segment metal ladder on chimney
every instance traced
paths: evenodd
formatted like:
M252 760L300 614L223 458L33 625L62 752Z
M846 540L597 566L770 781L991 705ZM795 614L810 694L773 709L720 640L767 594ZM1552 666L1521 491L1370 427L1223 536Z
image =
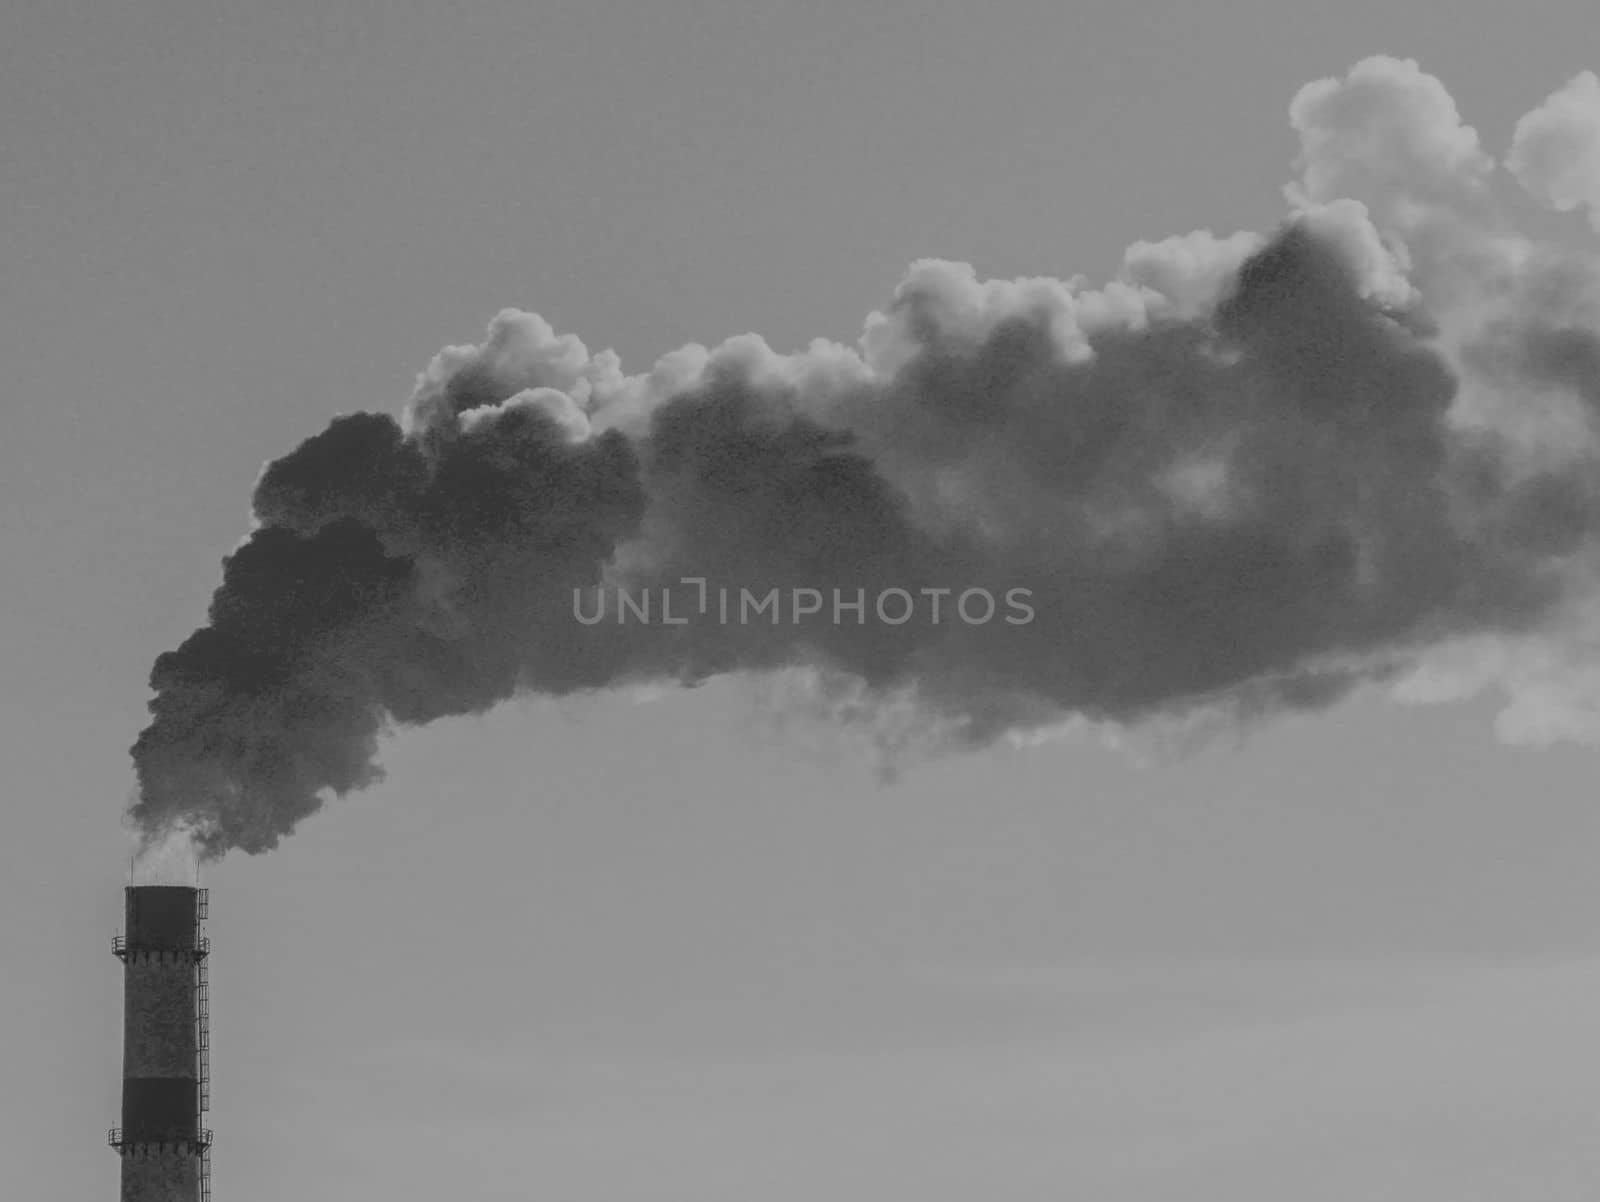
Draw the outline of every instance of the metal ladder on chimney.
M196 1039L198 1102L196 1126L198 1132L204 1132L204 1114L209 1108L209 1008L208 957L201 953L195 960ZM200 1148L200 1167L199 1196L200 1202L211 1202L210 1145L207 1139ZM208 890L198 889L196 899L195 948L204 948L202 925L208 914Z

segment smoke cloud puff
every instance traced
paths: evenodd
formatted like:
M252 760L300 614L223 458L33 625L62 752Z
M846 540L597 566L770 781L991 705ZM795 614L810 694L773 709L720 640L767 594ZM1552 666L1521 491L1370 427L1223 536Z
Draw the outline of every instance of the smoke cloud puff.
M1591 224L1600 231L1600 77L1590 70L1575 76L1566 86L1549 96L1543 105L1523 117L1517 124L1506 165L1530 194L1555 210L1564 212L1586 207Z
M1302 144L1295 165L1301 176L1287 188L1292 203L1319 202L1343 198L1389 202L1432 202L1460 206L1478 201L1494 168L1494 160L1482 150L1476 130L1461 123L1457 106L1440 80L1423 72L1415 60L1375 56L1356 64L1343 79L1325 79L1303 86L1290 105L1290 121Z
M521 690L556 695L628 685L692 684L720 674L803 668L836 714L886 732L933 731L948 746L1031 739L1069 720L1118 726L1182 715L1239 718L1329 705L1364 683L1389 681L1409 700L1442 700L1494 685L1509 691L1502 733L1525 738L1594 738L1600 639L1577 617L1592 608L1600 516L1600 261L1534 242L1514 229L1494 196L1495 166L1441 84L1412 61L1378 57L1301 90L1289 113L1301 143L1286 221L1269 235L1197 233L1131 246L1116 277L1098 289L1079 279L983 280L965 263L916 262L853 347L824 342L785 356L754 335L677 350L638 376L532 313L502 311L480 344L446 348L427 366L403 415L346 415L262 472L253 497L257 527L227 561L206 625L154 665L152 721L133 748L141 790L132 817L151 834L184 822L207 856L268 850L325 799L374 782L378 739L388 729L486 709ZM578 622L573 599L675 587L686 576L718 589L876 596L887 589L1028 590L1031 622L918 621ZM1554 99L1519 125L1511 169L1536 193L1589 196L1572 104Z

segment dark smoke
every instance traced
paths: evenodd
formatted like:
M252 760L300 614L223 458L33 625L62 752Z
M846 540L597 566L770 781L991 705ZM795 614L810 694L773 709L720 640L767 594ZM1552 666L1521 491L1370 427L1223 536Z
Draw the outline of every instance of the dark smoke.
M978 743L1080 717L1122 723L1191 712L1250 714L1326 706L1362 683L1413 673L1430 652L1493 638L1550 640L1586 590L1600 522L1593 416L1600 399L1600 339L1593 260L1507 251L1506 231L1485 216L1483 156L1439 85L1407 62L1379 58L1304 90L1291 111L1304 146L1293 214L1271 238L1191 236L1131 250L1121 278L1097 293L1074 281L980 282L961 264L919 262L854 350L823 344L784 358L748 336L711 352L689 347L637 378L530 314L502 313L482 346L447 349L423 377L405 417L346 415L264 470L252 500L258 526L227 561L205 625L154 664L151 722L133 748L140 788L132 816L147 836L186 826L206 856L269 850L322 800L374 782L378 739L387 728L482 711L522 690L562 695L640 680L691 684L718 674L806 666L882 702L909 703L950 741ZM572 599L680 585L689 576L716 590L813 589L869 598L867 621L629 623L576 621ZM886 589L1029 590L1032 622L944 621L877 622L869 600ZM1532 175L1551 155L1524 146L1519 179Z

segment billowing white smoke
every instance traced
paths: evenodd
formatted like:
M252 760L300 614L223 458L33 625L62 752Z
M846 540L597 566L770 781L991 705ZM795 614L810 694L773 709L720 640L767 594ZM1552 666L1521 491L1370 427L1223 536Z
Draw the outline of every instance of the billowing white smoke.
M1302 89L1289 110L1301 146L1284 225L1267 235L1196 233L1130 247L1116 279L1097 289L1078 279L981 280L964 263L916 262L852 348L823 341L783 356L752 335L676 351L639 376L529 312L501 312L481 344L443 350L423 374L404 417L345 416L264 471L253 498L258 527L229 559L206 626L155 664L153 719L134 749L141 791L132 816L151 835L188 823L206 855L269 849L323 799L375 780L376 739L385 728L485 709L521 689L555 693L803 666L854 721L912 721L954 746L1035 735L1074 717L1124 725L1184 713L1236 716L1326 705L1362 682L1393 681L1405 697L1429 701L1495 685L1508 691L1502 733L1532 740L1600 736L1600 622L1595 606L1600 522L1600 264L1592 248L1538 239L1533 202L1600 220L1600 80L1584 73L1523 119L1501 172L1440 83L1410 61L1378 57ZM583 621L574 609L628 591L685 589L700 589L695 621ZM715 620L721 596L819 596L814 620ZM1025 600L1028 620L957 621L949 607L965 588ZM887 621L872 599L903 592L920 606L913 621ZM829 614L834 598L866 598L867 613ZM924 608L946 588L944 621Z
M1600 232L1600 76L1585 70L1518 123L1506 166L1529 193L1553 209L1564 212L1585 207L1591 224Z

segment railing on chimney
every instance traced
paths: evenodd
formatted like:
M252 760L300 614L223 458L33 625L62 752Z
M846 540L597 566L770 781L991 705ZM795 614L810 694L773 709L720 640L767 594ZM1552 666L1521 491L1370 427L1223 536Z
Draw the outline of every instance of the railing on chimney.
M189 954L198 960L202 960L209 955L209 938L197 935L192 945L161 946L143 943L132 945L127 944L125 935L119 933L114 935L112 946L113 953L120 959L125 959L131 952L148 951L183 953Z
M114 1127L108 1130L108 1144L119 1151L138 1146L168 1146L185 1148L199 1156L208 1153L212 1140L212 1130L203 1128L199 1129L193 1137L157 1141L141 1140L126 1138L123 1129Z

